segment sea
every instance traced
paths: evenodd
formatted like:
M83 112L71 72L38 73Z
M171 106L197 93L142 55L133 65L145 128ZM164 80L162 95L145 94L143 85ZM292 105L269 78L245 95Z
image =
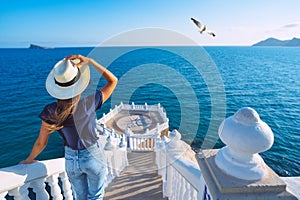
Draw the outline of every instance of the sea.
M221 122L243 107L250 107L256 110L262 120L270 126L274 135L274 144L270 149L260 154L268 165L280 176L300 176L300 52L300 48L294 47L259 47L241 46L227 47L211 46L205 47L193 46L158 47L91 47L69 48L40 49L18 48L0 48L0 145L0 168L6 167L17 164L28 156L38 135L41 122L38 116L46 104L57 101L46 92L45 81L49 72L58 61L69 55L80 54L93 58L114 73L119 79L118 85L112 96L97 113L98 118L120 102L151 105L160 103L164 107L170 122L170 130L178 129L182 139L194 149L209 148L220 148L224 146L223 142L218 138L218 129ZM55 131L50 137L47 146L37 159L42 160L63 157L64 153L62 138ZM91 82L83 97L101 88L106 83L91 66Z

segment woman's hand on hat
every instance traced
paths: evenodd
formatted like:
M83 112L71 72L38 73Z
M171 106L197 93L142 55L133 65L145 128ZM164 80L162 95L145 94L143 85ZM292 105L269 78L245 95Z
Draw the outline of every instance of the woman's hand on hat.
M74 64L75 62L75 66L80 67L80 66L89 64L90 60L90 58L83 56L79 54L78 55L74 55L68 56L66 58L67 60L71 60L75 61Z

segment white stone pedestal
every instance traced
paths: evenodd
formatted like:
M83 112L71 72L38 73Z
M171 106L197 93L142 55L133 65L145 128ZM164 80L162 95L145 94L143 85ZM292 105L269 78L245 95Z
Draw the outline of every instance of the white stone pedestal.
M203 199L207 199L207 195L214 199L243 200L264 199L262 200L293 199L297 199L286 190L286 185L273 170L267 166L259 154L271 148L274 141L274 136L270 127L264 122L260 118L257 112L253 108L245 107L238 110L234 115L229 117L223 121L219 128L219 136L223 143L228 145L219 150L202 150L196 155L205 183L205 194L203 194Z
M216 200L255 200L253 199L261 200L278 200L276 199L285 200L294 200L298 199L295 197L286 190L286 185L274 171L267 166L266 167L266 173L264 177L260 180L248 181L250 180L242 180L226 174L221 170L218 167L215 162L215 158L218 150L214 149L215 150L204 150L200 152L196 155L197 160L207 187L212 198Z

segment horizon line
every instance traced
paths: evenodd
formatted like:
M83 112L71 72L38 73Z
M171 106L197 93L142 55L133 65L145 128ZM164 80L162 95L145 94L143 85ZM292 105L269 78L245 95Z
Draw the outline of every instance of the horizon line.
M55 47L45 46L36 45L42 47L40 48L35 48L37 49L46 50L50 50L62 48L99 48L103 47L107 48L118 47L250 47L254 45L158 45L160 44L155 45L151 45L147 44L149 45L112 45L94 46L59 46ZM0 47L0 49L31 49L30 46L28 47Z

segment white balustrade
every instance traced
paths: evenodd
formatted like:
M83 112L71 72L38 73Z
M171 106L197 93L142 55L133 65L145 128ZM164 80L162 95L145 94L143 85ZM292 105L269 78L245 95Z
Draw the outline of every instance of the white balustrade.
M199 194L199 190L205 185L200 182L201 173L200 169L197 163L192 161L184 156L185 152L189 149L186 148L188 145L181 140L181 135L176 129L169 134L171 140L167 140L163 136L162 142L157 141L156 152L156 160L158 167L158 173L162 176L163 186L163 196L171 200L176 199L182 200L189 199L201 199Z
M15 200L30 200L28 188L32 188L32 190L36 195L36 199L40 199L45 200L50 198L51 195L53 200L60 200L64 199L69 200L73 200L71 185L65 171L65 162L64 158L60 158L51 160L41 161L28 165L22 164L0 169L0 200L6 199L6 195L13 196ZM128 165L127 154L126 148L118 148L118 147L105 152L107 163L107 176L105 185L107 186L112 179L119 175L122 170ZM46 190L46 182L49 185L51 194ZM100 144L103 144L103 138L100 138ZM61 184L58 183L60 179Z
M107 186L115 177L119 176L120 172L128 165L127 153L126 148L114 148L114 149L107 151L106 149L105 153L106 159L106 164L107 172L105 184Z
M156 135L151 135L139 134L129 135L130 149L132 151L154 151L155 147L156 139Z
M156 142L156 138L159 136L162 131L167 129L169 127L168 123L164 123L162 124L157 124L157 127L151 130L149 130L147 129L145 133L141 134L135 134L131 131L129 127L126 128L125 133L126 138L127 136L128 151L154 151L155 149Z
M32 188L35 193L37 199L49 199L49 195L45 188L45 182L48 182L53 192L51 196L55 199L63 199L63 197L58 197L56 194L58 189L60 193L60 190L58 183L58 178L63 171L64 173L64 159L62 158L42 161L28 165L22 164L0 169L0 180L1 178L0 188L1 198L4 199L4 193L14 197L14 199L29 199L28 192L29 194L28 188ZM65 198L66 199L71 199L73 198Z

